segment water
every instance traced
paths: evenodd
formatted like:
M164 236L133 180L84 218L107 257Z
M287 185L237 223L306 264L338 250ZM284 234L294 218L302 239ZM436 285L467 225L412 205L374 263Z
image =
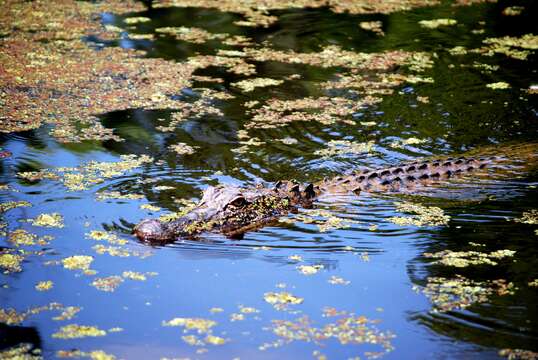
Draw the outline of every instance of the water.
M67 145L56 142L46 127L30 132L2 135L0 146L14 154L0 164L0 183L10 185L0 196L2 201L29 201L33 207L19 207L2 214L9 233L21 228L39 236L54 235L49 244L30 248L43 253L26 255L21 272L2 275L0 296L3 309L14 308L19 312L54 302L82 308L72 320L52 320L59 310L45 311L32 315L17 326L2 325L0 345L5 348L25 341L42 350L47 359L63 349L102 350L119 358L308 358L322 354L334 360L387 350L378 344L340 341L334 337L289 341L275 330L274 320L296 321L306 315L317 330L353 314L380 321L363 328L389 341L387 358L494 358L503 347L537 351L536 289L527 284L537 278L536 226L513 221L537 206L536 171L519 179L498 181L483 191L468 192L447 202L447 194L428 196L365 195L322 199L315 206L331 216L348 220L347 226L322 230L303 216L316 217L307 210L289 216L291 220L248 233L240 241L213 234L160 246L140 243L129 231L139 220L182 208L179 200L198 200L202 189L220 183L246 186L281 179L314 181L362 166L382 166L422 156L441 155L504 142L521 143L537 140L536 96L523 92L536 81L536 54L524 62L500 55L486 57L475 54L452 56L446 51L454 46L481 47L484 37L519 36L534 31L535 4L529 1L523 14L517 17L500 16L501 10L512 2L455 8L447 4L388 15L340 15L323 8L273 11L279 22L265 29L234 26L241 16L209 9L175 8L129 14L150 17L152 21L138 24L128 32L148 34L163 26L199 27L211 32L245 36L278 50L314 53L329 44L360 52L382 52L396 49L435 52L434 66L425 73L436 81L432 84L403 84L377 105L366 107L352 116L360 122L376 122L367 126L342 123L297 122L273 129L251 129L248 134L263 143L244 153L231 151L241 146L238 134L251 120L244 102L274 98L291 99L332 94L314 85L334 78L342 69L273 62L255 62L258 77L287 80L281 85L242 92L229 84L246 78L214 65L195 74L223 78L221 83L194 82L194 88L179 90L177 96L188 102L197 100L203 87L230 92L236 98L211 103L224 114L193 116L169 133L155 130L170 121L171 111L133 109L100 115L101 122L127 141L88 142ZM17 178L17 172L80 166L91 161L119 161L122 154L151 155L156 161L92 186L89 190L68 192L59 180L28 181ZM499 289L486 281L504 279L515 287L510 294L489 293L487 298L466 308L439 312L422 290L432 278L456 279L460 275L487 288ZM224 45L217 41L195 44L164 35L153 40L123 40L108 42L89 37L88 45L120 46L146 50L149 56L182 61L196 54L213 54ZM503 249L516 251L513 258L498 260L499 265L474 265L462 268L432 264L423 254L446 250L490 252ZM398 226L389 219L400 214L394 203L405 200L440 207L452 218L447 226ZM322 157L314 151L325 149L331 140L376 141L375 153ZM205 318L216 322L209 333L226 340L223 345L207 344L206 334L162 325L175 318ZM105 336L66 340L53 337L66 324L92 325L104 330L120 327L123 331L111 331ZM92 230L106 230L128 241L121 247L130 257L96 253L95 245L111 245L87 236ZM90 284L98 277L121 276L124 271L153 272L144 282L125 278L113 292L101 291ZM91 255L97 275L85 275L53 263L74 255ZM280 311L263 299L266 293L284 291L305 300ZM24 220L55 211L63 215L64 228L35 227ZM454 17L459 25L432 30L419 27L418 20ZM383 20L384 38L357 28L358 21ZM96 195L105 191L144 195L141 199L96 199ZM179 142L198 147L193 155L177 156L167 148ZM399 148L390 146L395 140L413 137L428 141ZM475 62L500 66L498 70L487 74L471 66ZM510 82L511 90L490 90L484 85L501 81ZM123 17L107 14L103 22L123 27ZM39 292L33 286L48 279L54 283L52 290ZM318 272L307 276L298 271L301 265L318 266ZM195 335L206 345L188 345L189 335ZM142 203L162 207L162 211L141 210ZM298 140L293 145L275 141L287 137ZM346 314L331 317L329 307ZM14 248L5 235L1 246ZM429 103L417 102L417 96L428 97ZM480 35L470 33L478 27L485 29ZM241 311L242 307L254 307L257 312ZM291 74L301 74L301 79L289 80Z

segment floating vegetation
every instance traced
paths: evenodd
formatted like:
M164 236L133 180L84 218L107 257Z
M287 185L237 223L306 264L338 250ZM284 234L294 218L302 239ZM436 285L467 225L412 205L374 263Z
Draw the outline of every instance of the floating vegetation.
M60 180L69 191L80 191L87 190L97 184L102 183L105 179L109 179L120 176L145 164L153 162L153 158L146 155L121 155L119 161L111 162L103 162L91 161L79 167L71 168L60 168L48 170L43 170L36 172L24 172L16 174L18 177L30 181L35 181L44 179L55 180Z
M390 143L389 146L393 147L394 148L403 148L408 145L416 145L423 144L429 141L427 140L429 139L420 139L412 137L411 138L403 139L398 139Z
M43 360L42 350L34 348L34 345L26 343L21 343L15 346L7 348L0 351L0 359L23 360Z
M423 20L419 21L420 26L430 29L435 29L439 27L453 26L457 24L457 21L453 19L441 18L442 19L427 20Z
M122 274L123 277L127 279L139 281L146 281L148 276L155 276L159 274L155 272L150 272L142 273L131 271L124 271Z
M323 265L320 264L316 265L301 265L297 267L298 271L304 275L313 275L319 272L319 270L323 269L324 267Z
M517 222L529 224L538 224L538 210L534 209L531 210L527 212L523 212L522 216L523 217L514 219L515 222Z
M63 309L63 310L61 314L57 316L52 318L53 320L57 321L61 321L70 320L75 317L77 313L81 311L81 307L72 306L68 306Z
M106 254L111 256L122 257L128 257L133 256L143 258L150 257L153 253L149 250L143 251L141 252L132 250L119 246L107 246L100 244L95 245L91 248L97 253L101 255Z
M121 192L117 191L103 191L96 194L96 199L99 201L109 200L111 199L132 200L136 200L143 199L145 195L139 194L132 194L134 193L122 194Z
M36 218L30 220L32 224L32 225L37 226L48 227L52 227L63 228L64 226L63 221L63 217L61 214L57 213L52 213L48 214L45 213L41 214Z
M503 9L502 14L506 16L516 16L521 15L521 14L525 9L525 7L521 6L510 6Z
M141 207L139 208L153 212L157 212L161 210L161 208L157 206L149 204L143 204L139 206Z
M340 312L336 316L340 317L336 322L327 324L320 328L312 326L312 321L306 315L299 318L294 321L286 320L273 320L271 330L276 335L281 338L287 343L298 341L312 342L317 344L321 344L325 341L334 339L343 345L351 345L368 344L380 346L384 353L391 352L394 348L390 341L396 336L389 332L383 332L374 327L378 320L371 320L363 316L358 316L352 313Z
M303 260L302 256L298 255L291 255L287 257L289 258L288 259L292 261L300 262L304 261Z
M390 217L388 220L393 223L402 226L409 226L409 225L421 227L422 226L436 226L447 225L450 220L450 216L444 214L444 211L438 207L429 207L412 203L405 202L401 203L395 203L397 212L413 213L417 214L415 215L404 217Z
M531 34L527 34L520 37L513 37L507 36L499 38L487 38L482 42L488 46L486 46L476 50L486 56L492 56L495 54L503 54L509 57L520 60L526 60L531 53L531 50L535 50L538 49L538 35Z
M369 22L364 21L359 23L359 27L364 30L373 32L378 35L380 36L384 36L385 34L382 29L383 25L382 21L367 21Z
M89 337L97 337L106 335L106 331L94 326L89 326L73 324L69 324L61 327L59 331L51 335L53 338L66 339L73 339Z
M497 83L492 83L486 84L486 87L491 89L498 90L509 89L511 85L505 82L495 82Z
M510 360L534 360L538 359L538 352L534 352L529 350L517 349L510 349L506 348L508 349L502 349L498 351L499 356L505 357Z
M45 311L60 310L65 309L62 305L58 303L51 303L48 305L31 308L23 312L19 313L15 309L11 308L7 309L0 309L0 322L9 325L19 325L24 321L30 316L38 314Z
M26 201L8 201L10 202L6 202L0 203L0 213L3 213L14 208L21 207L28 207L32 206L32 204Z
M35 245L36 243L37 235L30 233L23 229L18 229L11 232L8 235L8 241L13 244L13 245L18 247L21 246L28 246Z
M115 360L116 358L115 356L107 353L101 350L96 350L87 352L78 350L60 350L55 353L58 358L79 358L84 357L89 358L93 360Z
M538 287L538 279L534 279L534 280L528 283L528 286L533 287Z
M97 52L88 46L82 37L93 34L103 39L118 38L118 28L103 28L93 15L105 12L121 13L142 10L142 6L132 1L123 2L115 0L104 3L61 1L57 4L14 2L5 5L0 16L0 32L7 34L2 40L1 62L6 70L6 76L0 77L0 87L2 91L3 105L0 109L0 131L5 132L30 130L40 127L44 122L56 125L51 134L63 142L77 142L85 140L121 140L111 129L105 128L94 115L129 108L176 108L180 102L171 98L178 90L190 85L190 77L195 68L189 64L139 56L144 52L113 47L106 47Z
M5 251L0 252L0 267L3 271L4 274L8 274L14 272L18 272L22 271L21 263L24 259L24 256L18 254L14 254L6 252L8 250L3 250Z
M169 321L163 321L162 326L184 327L187 330L196 330L199 334L210 333L211 329L218 323L210 319L196 318L178 318L173 319Z
M441 277L431 277L427 279L427 283L425 287L413 286L413 289L426 295L433 304L432 312L444 312L459 309L464 309L474 304L487 302L489 297L494 294L500 296L513 294L515 289L514 285L502 279L490 281L476 281L457 275L455 278L449 279Z
M82 270L87 275L92 275L96 273L94 270L90 270L90 266L94 259L92 256L80 255L76 255L70 257L64 258L62 261L64 268L72 270Z
M191 27L192 28L184 27L163 27L161 28L156 28L154 32L170 35L175 37L176 39L188 42L200 44L204 43L209 40L219 39L223 39L227 37L227 34L218 34L211 33L203 29L199 28Z
M508 250L499 250L488 253L486 253L475 251L458 251L445 250L435 253L424 253L423 256L427 258L440 259L431 263L462 268L472 265L496 265L499 263L493 260L502 259L508 257L513 257L516 251Z
M190 155L195 153L195 148L198 148L196 147L190 146L184 143L178 143L170 146L170 149L179 155Z
M90 284L93 286L97 289L101 291L107 292L111 292L115 291L118 286L124 281L122 277L118 276L109 276L107 277L97 278Z
M264 294L264 300L278 310L284 310L288 308L288 305L294 305L301 304L304 300L304 299L293 295L287 292L268 292Z
M250 92L259 87L276 86L281 84L285 81L267 78L255 78L253 79L248 79L236 82L231 84L231 85L236 87L240 89L244 92Z
M95 230L94 230L87 234L86 235L90 238L99 241L105 240L106 241L111 244L120 245L124 245L128 243L128 240L119 238L117 235L105 231Z
M47 291L53 288L53 282L49 280L47 281L42 281L38 282L35 286L35 289L38 291Z
M410 10L416 8L435 5L440 2L437 0L405 0L386 2L375 2L366 0L354 1L330 1L329 3L319 0L284 2L277 0L264 1L263 6L253 6L249 1L234 1L228 0L216 2L205 0L158 0L154 6L159 8L164 7L189 7L193 6L207 8L216 8L223 12L240 13L247 19L234 22L236 26L257 27L267 27L276 22L279 18L269 14L269 10L279 10L291 8L314 8L329 7L332 12L339 13L362 14L369 14L378 13L387 14L399 11Z
M361 143L353 142L346 140L332 140L327 143L327 148L322 150L317 150L313 153L316 155L327 157L339 156L347 154L359 154L370 153L375 149L375 145L374 141L370 141L365 143Z
M333 275L328 281L330 284L337 285L348 285L352 282L337 276L335 276Z

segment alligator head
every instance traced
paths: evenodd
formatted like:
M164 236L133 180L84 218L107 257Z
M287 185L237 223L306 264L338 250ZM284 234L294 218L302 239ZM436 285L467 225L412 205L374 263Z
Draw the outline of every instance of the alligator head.
M314 196L307 191L309 187L300 191L298 185L288 182L278 182L274 188L268 188L259 186L255 188L243 188L228 186L209 187L203 193L202 199L196 206L183 216L168 223L153 219L144 220L135 227L134 232L139 239L146 241L172 241L180 237L191 238L203 232L220 232L229 237L238 237L247 231L261 227L294 209L299 203L304 204L307 198L305 195Z

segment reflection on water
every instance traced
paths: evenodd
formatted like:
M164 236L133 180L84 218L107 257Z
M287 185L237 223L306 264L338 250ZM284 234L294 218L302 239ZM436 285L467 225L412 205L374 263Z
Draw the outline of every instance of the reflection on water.
M388 356L399 358L494 356L501 348L537 349L536 289L527 284L537 279L536 225L513 221L537 207L536 169L512 177L466 181L416 194L373 194L321 198L313 209L305 209L236 241L211 233L198 241L182 240L159 247L138 242L129 232L141 219L179 211L187 201L198 201L203 188L221 183L248 186L287 178L307 182L346 173L355 168L384 166L423 156L440 155L501 143L523 143L537 140L535 95L526 94L535 72L536 56L532 53L526 63L498 56L485 58L471 53L457 58L446 50L458 46L478 48L485 37L518 36L532 31L534 5L527 1L528 12L517 20L498 14L507 3L458 8L444 5L385 15L334 14L327 9L282 10L270 12L280 20L266 29L235 26L241 15L197 8L164 8L131 15L152 19L126 27L125 19L107 13L103 23L127 28L116 42L87 37L90 46L117 46L147 50L147 56L183 61L195 55L214 55L220 50L242 50L217 39L195 44L155 30L166 27L199 27L211 33L239 35L274 49L316 53L330 44L365 53L395 50L435 52L433 68L425 73L436 82L400 85L380 103L364 107L350 116L355 122L296 121L282 127L249 129L247 138L242 134L253 115L252 100L264 105L271 99L292 100L308 97L340 96L359 101L364 95L353 91L321 89L318 84L336 79L343 69L272 61L247 61L255 66L257 77L285 80L282 84L243 92L231 84L250 77L216 65L197 71L193 88L181 89L174 96L195 109L183 121L173 124L175 111L132 109L99 115L102 123L125 141L61 144L52 139L48 127L25 133L1 135L0 146L14 155L0 161L1 202L29 201L32 207L17 207L2 213L3 250L21 256L22 271L2 275L0 296L3 308L15 308L18 313L55 302L82 308L71 320L53 320L50 311L32 315L19 326L9 323L0 327L0 348L7 348L19 342L30 343L51 358L56 351L77 348L86 351L101 349L120 358L176 357L213 358L310 358L312 354L341 359L393 349ZM115 162L124 154L149 155L154 161L92 183L86 191L66 191L65 178L23 179L17 173L72 167L79 169L90 162ZM400 226L390 219L407 215L398 212L395 202L410 202L442 208L451 219L447 226ZM512 250L514 257L498 259L497 265L445 266L423 255L449 251L455 252ZM434 295L425 292L436 277L450 281L464 277L470 285L445 295L463 304L438 313ZM67 341L54 336L63 325L75 324L96 326L108 335ZM375 141L374 151L320 156L320 152L341 139L354 143ZM216 322L209 331L162 326L177 317L210 319ZM305 301L278 309L264 299L264 294L285 291ZM25 221L42 213L63 215L63 228L36 227ZM74 255L92 256L91 274L66 269L63 260ZM459 26L428 31L417 24L420 19L457 18ZM29 252L11 236L19 228L37 236ZM358 21L382 21L385 38L359 29ZM352 340L327 324L361 328ZM194 148L194 154L178 155L169 149L180 142ZM391 334L389 347L383 347L365 335ZM511 83L510 91L489 90L484 85L501 81ZM94 285L97 278L116 283L111 292ZM475 65L478 61L501 68L495 72L483 72ZM50 291L36 291L36 283L51 280L54 285ZM303 315L311 321L309 336L299 330ZM206 96L206 89L234 96L217 98ZM274 320L293 321L294 326L276 327ZM119 192L120 196L98 200L98 194ZM207 335L223 339L224 345L212 345ZM105 230L116 237L106 238L91 233ZM376 324L354 318L351 314L380 321ZM46 243L36 240L46 235L55 237ZM132 34L154 34L153 39L137 37ZM326 329L314 341L314 329ZM473 35L478 25L484 30Z

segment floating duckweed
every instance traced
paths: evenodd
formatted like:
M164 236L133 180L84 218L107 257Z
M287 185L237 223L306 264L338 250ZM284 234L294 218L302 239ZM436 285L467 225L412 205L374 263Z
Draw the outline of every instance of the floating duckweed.
M131 17L129 18L124 19L124 20L125 23L130 25L135 24L152 21L151 20L151 19L147 17Z
M423 144L429 141L427 140L429 139L420 139L413 137L405 139L399 139L390 143L390 147L397 148L401 149L405 147L405 145L414 145Z
M447 225L450 219L450 216L444 214L443 210L438 207L427 207L422 205L410 203L395 203L396 207L396 210L400 212L415 213L416 215L405 217L392 217L387 219L395 224L402 226L407 226L411 225L416 226L434 226Z
M222 345L226 343L226 341L224 338L209 334L211 335L207 335L204 340L206 344L207 343L213 345Z
M511 85L505 82L495 82L497 83L492 83L486 84L486 87L492 89L496 90L509 89Z
M513 349L505 348L507 349L502 349L498 351L499 356L505 357L510 360L534 360L538 359L538 352L534 352L529 350L517 349Z
M71 339L89 337L93 337L104 336L106 335L106 331L100 329L94 326L88 326L73 324L69 324L71 325L62 326L59 331L52 335L53 338L66 339Z
M115 291L118 286L124 281L122 277L118 276L108 276L110 277L97 278L90 284L100 291L108 292L112 292Z
M8 241L14 245L17 246L28 246L35 245L37 237L37 235L30 233L29 233L23 229L18 229L8 234Z
M431 277L427 279L427 283L425 287L413 286L413 290L422 292L433 304L432 312L444 312L456 309L464 309L476 303L483 303L487 301L489 296L496 294L500 296L513 294L515 289L514 285L502 279L497 280L480 282L471 280L459 275L451 279L440 277Z
M365 143L357 143L345 140L332 140L327 143L327 149L319 150L315 151L314 154L326 157L337 156L347 154L357 154L370 153L375 147L374 141L370 141Z
M10 202L6 202L0 203L0 213L1 213L5 212L14 208L21 207L30 207L33 205L32 204L26 201L8 201Z
M161 210L161 208L160 207L149 204L144 204L139 207L142 209L144 209L152 212L156 212Z
M96 230L91 231L91 232L86 234L89 238L100 241L103 240L107 241L109 243L119 245L124 245L128 243L128 240L119 238L118 239L117 235L104 231Z
M502 12L503 15L508 16L517 16L521 14L525 8L522 6L508 6L510 7L506 7Z
M97 200L101 201L111 199L133 200L143 199L145 195L129 193L130 194L123 194L118 191L105 191L97 193L96 198Z
M316 265L301 265L297 267L298 271L305 275L311 275L316 274L320 270L324 268L324 266L320 264Z
M303 258L299 255L292 255L288 257L289 260L298 262L302 262L303 260Z
M244 314L258 313L261 312L257 309L253 307L247 307L240 305L239 306L240 312Z
M298 140L294 138L288 137L277 140L287 145L293 145L298 144Z
M268 292L264 294L264 300L268 303L274 306L275 309L279 310L283 310L287 308L287 305L291 304L295 305L300 304L304 301L304 299L293 295L287 292Z
M196 146L194 147L180 142L169 147L171 150L175 152L179 155L190 155L195 153Z
M352 282L343 279L343 278L336 276L333 275L328 281L330 284L337 285L348 285Z
M430 29L435 29L442 26L453 26L457 24L457 21L453 19L441 18L442 19L427 20L423 20L419 21L420 26Z
M359 25L360 28L367 31L371 31L380 36L384 36L385 34L382 29L383 24L382 21L372 21L366 22L360 22Z
M62 228L64 227L63 220L63 216L58 213L52 213L48 214L44 213L45 214L41 214L36 218L31 220L32 224L32 225L36 226L49 227L53 227Z
M21 263L24 259L25 258L21 255L8 253L0 253L0 268L4 269L4 274L7 274L13 272L18 272L22 271Z
M365 344L378 345L386 352L391 352L394 348L391 343L391 339L395 337L392 333L379 331L375 326L376 320L371 320L363 316L358 316L351 313L341 312L337 313L340 318L336 322L327 324L320 328L314 327L310 319L306 316L302 316L294 321L284 320L273 320L271 330L276 335L288 343L295 341L300 341L320 343L322 340L335 339L343 345L352 344Z
M538 210L533 209L527 212L523 212L522 216L523 217L514 219L514 221L522 223L531 224L538 224Z
M68 306L63 310L61 314L57 316L52 318L53 320L58 321L70 320L71 319L79 312L80 312L82 308L73 306Z
M27 343L21 343L17 345L0 351L0 359L23 360L42 360L43 358L42 353L40 349L33 349L34 345Z
M113 355L109 354L101 350L96 350L88 352L77 350L60 350L56 352L56 356L60 358L76 358L85 357L89 358L93 360L114 360L117 358Z
M58 168L54 170L43 170L39 172L29 173L18 173L19 177L32 181L44 179L60 180L69 191L80 191L87 190L96 184L101 183L106 179L122 175L127 172L153 161L153 158L146 155L136 156L138 155L121 155L119 161L113 162L102 162L92 161L79 167L73 168ZM118 192L112 192L114 195Z
M108 246L97 244L91 248L97 253L101 255L106 254L111 256L124 257L137 256L135 257L145 258L150 256L153 254L149 251L140 252L131 250L118 246Z
M69 257L63 259L62 262L64 268L72 270L80 270L89 271L89 268L94 259L92 256L80 255L77 255Z
M206 344L195 335L185 335L181 337L184 342L192 346L203 346Z
M452 55L464 55L468 53L468 51L466 47L462 46L456 46L452 48L447 51Z
M212 320L200 318L178 318L173 319L169 321L163 321L162 326L178 326L185 327L186 330L196 330L200 334L205 333L209 333L212 327L213 327L218 323Z
M209 312L213 314L220 313L224 311L225 310L219 307L214 307L210 309Z
M439 264L447 266L460 267L466 267L472 265L496 265L499 264L491 259L501 259L507 257L513 257L516 251L508 250L500 250L489 253L485 253L474 251L468 251L466 252L462 251L456 252L449 250L446 250L435 253L424 253L423 255L427 258L441 259L431 263L433 264Z
M131 280L144 281L147 279L147 276L155 276L159 274L155 272L150 272L142 273L131 271L124 271L122 274L123 277Z
M36 284L35 289L39 291L47 291L53 288L53 282L49 280L50 281L41 281Z
M240 89L244 92L252 92L255 88L259 87L276 86L281 84L285 81L281 80L277 80L268 78L256 78L252 79L249 79L236 82L230 84Z
M495 54L503 54L509 57L520 60L526 60L531 53L531 50L535 50L538 49L538 35L530 34L526 34L519 38L507 36L499 38L489 38L484 40L483 43L488 45L477 50L479 52L487 56L492 56Z
M239 321L243 321L245 318L244 314L237 313L233 313L231 314L230 315L230 321L232 322Z
M176 39L188 42L201 44L206 42L208 40L219 39L223 39L227 37L227 34L214 34L207 31L203 29L194 27L189 28L187 27L163 27L159 28L155 28L155 32L170 35L175 37Z
M15 309L11 308L6 310L4 309L0 309L0 323L4 323L8 325L16 325L21 323L27 318L32 315L38 314L44 311L58 310L64 308L61 304L53 302L47 305L38 307L31 308L22 313L18 313Z

